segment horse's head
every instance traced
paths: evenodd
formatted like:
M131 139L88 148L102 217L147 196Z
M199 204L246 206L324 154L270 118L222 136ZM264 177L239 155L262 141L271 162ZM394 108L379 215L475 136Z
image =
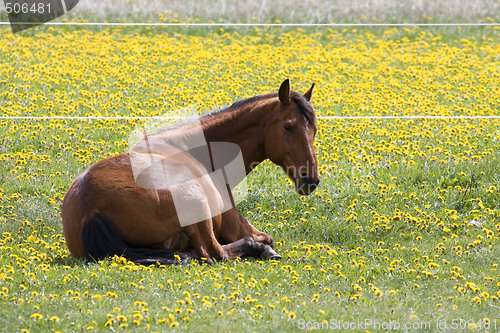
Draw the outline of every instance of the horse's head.
M313 144L317 128L315 112L310 103L311 98L314 85L303 95L296 92L290 91L288 78L282 84L279 90L278 96L278 100L271 104L276 107L270 114L270 120L266 129L265 149L267 157L274 163L282 167L289 177L294 181L297 192L302 195L307 195L313 192L317 187L319 183L319 176L317 158Z

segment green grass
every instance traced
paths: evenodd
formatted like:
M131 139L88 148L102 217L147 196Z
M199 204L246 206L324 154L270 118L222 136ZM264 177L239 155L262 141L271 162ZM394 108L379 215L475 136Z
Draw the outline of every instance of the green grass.
M49 204L50 197L64 189L81 165L69 158L66 167L52 164L47 172L64 170L58 178L35 177L37 181L18 183L3 173L2 185L2 231L11 233L11 237L4 234L0 251L2 255L1 279L3 288L1 307L2 330L11 332L26 328L34 332L51 330L72 331L89 329L106 330L106 322L113 317L115 330L124 319L128 330L165 331L172 314L180 329L189 331L224 330L232 332L267 330L295 331L302 327L326 325L320 321L326 318L331 326L366 320L416 325L431 324L436 331L438 321L458 319L481 321L484 317L495 321L498 312L496 303L482 298L482 304L471 303L472 297L486 291L492 296L497 292L498 237L489 238L480 228L464 225L469 218L482 221L485 228L495 230L498 217L498 191L488 193L491 184L498 184L498 158L496 154L477 163L435 163L421 161L408 168L399 166L397 156L386 157L397 164L390 167L357 167L344 159L335 164L331 173L323 175L320 193L307 198L296 196L281 171L269 164L262 165L249 179L249 187L253 189L239 208L259 228L272 234L277 242L277 251L285 257L279 262L263 262L245 259L208 266L194 263L187 267L146 268L128 265L119 261L89 263L69 258L61 236L59 212L60 198ZM494 212L486 217L477 205L478 198ZM454 208L459 217L456 223L444 212ZM378 183L395 186L385 194L381 194ZM473 281L480 292L475 292L465 285ZM448 190L443 199L438 198L439 189ZM376 224L375 215L389 218ZM380 298L371 286L384 292ZM21 193L21 198L13 198L12 193ZM29 318L42 313L43 319ZM479 237L483 238L479 244L473 244ZM458 292L457 288L464 288L465 294ZM168 323L160 323L164 317Z

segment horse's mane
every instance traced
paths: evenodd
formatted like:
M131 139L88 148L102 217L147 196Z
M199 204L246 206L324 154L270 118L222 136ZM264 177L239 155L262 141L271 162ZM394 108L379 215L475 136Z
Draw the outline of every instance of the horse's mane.
M290 92L290 97L291 101L295 103L299 111L309 123L314 124L316 120L316 117L313 109L310 104L305 98L304 96L296 92ZM244 99L237 101L232 104L221 109L217 111L212 112L205 115L202 118L208 117L216 115L220 113L229 112L239 109L242 107L252 103L266 99L274 98L279 95L276 93L269 93L271 94L260 95Z
M262 100L269 98L276 97L278 93L272 93L264 95L259 95L247 98L234 102L234 103L219 110L211 112L203 116L202 118L208 117L222 113L226 112L230 112L238 109L249 104Z

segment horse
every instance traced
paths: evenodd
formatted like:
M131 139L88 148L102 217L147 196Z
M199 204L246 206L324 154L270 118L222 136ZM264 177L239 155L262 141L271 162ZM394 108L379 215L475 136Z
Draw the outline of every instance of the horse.
M280 166L294 183L296 192L301 195L308 195L316 189L319 183L318 161L313 143L317 130L316 114L310 103L314 84L304 95L290 90L289 80L285 79L277 92L243 99L221 110L210 113L198 119L196 127L190 122L171 130L162 131L146 137L129 151L98 161L74 179L65 194L62 206L62 221L65 240L72 257L93 261L101 260L110 256L122 256L135 263L145 265L156 264L169 265L185 263L192 259L211 264L218 261L246 257L253 257L265 259L280 259L279 255L274 251L274 241L272 236L257 229L237 210L231 192L224 194L224 186L230 187L228 183L216 185L216 181L207 174L217 174L207 169L218 163L211 155L206 162L198 160L194 149L189 150L174 143L178 140L201 135L194 128L202 131L201 139L206 141L208 147L217 142L227 143L237 147L240 153L243 178L249 174L258 164L267 159ZM164 179L177 178L168 186L160 185L156 178ZM154 162L155 158L159 161L170 161L167 168L152 168L161 164ZM174 203L175 195L185 202L182 207ZM141 168L142 163L149 163L149 168ZM179 206L185 215L180 217Z

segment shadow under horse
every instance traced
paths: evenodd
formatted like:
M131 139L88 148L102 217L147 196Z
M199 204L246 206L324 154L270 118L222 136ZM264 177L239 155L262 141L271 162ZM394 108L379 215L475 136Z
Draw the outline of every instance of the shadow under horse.
M313 144L317 129L315 112L310 103L314 85L304 94L290 91L288 78L281 85L278 92L249 98L171 130L162 131L146 136L127 152L99 161L91 166L74 180L65 195L62 207L62 218L64 234L69 251L74 257L98 260L117 254L139 264L177 264L192 259L210 262L248 256L266 259L280 257L273 249L274 243L272 236L257 229L237 211L231 191L235 183L245 177L261 162L268 158L283 169L295 184L296 191L302 195L309 195L319 185L319 176L317 158ZM235 156L240 156L239 172L218 173ZM199 139L205 143L204 149L189 147L190 143ZM213 154L217 144L224 157L222 162ZM235 153L225 153L225 144L237 148Z

